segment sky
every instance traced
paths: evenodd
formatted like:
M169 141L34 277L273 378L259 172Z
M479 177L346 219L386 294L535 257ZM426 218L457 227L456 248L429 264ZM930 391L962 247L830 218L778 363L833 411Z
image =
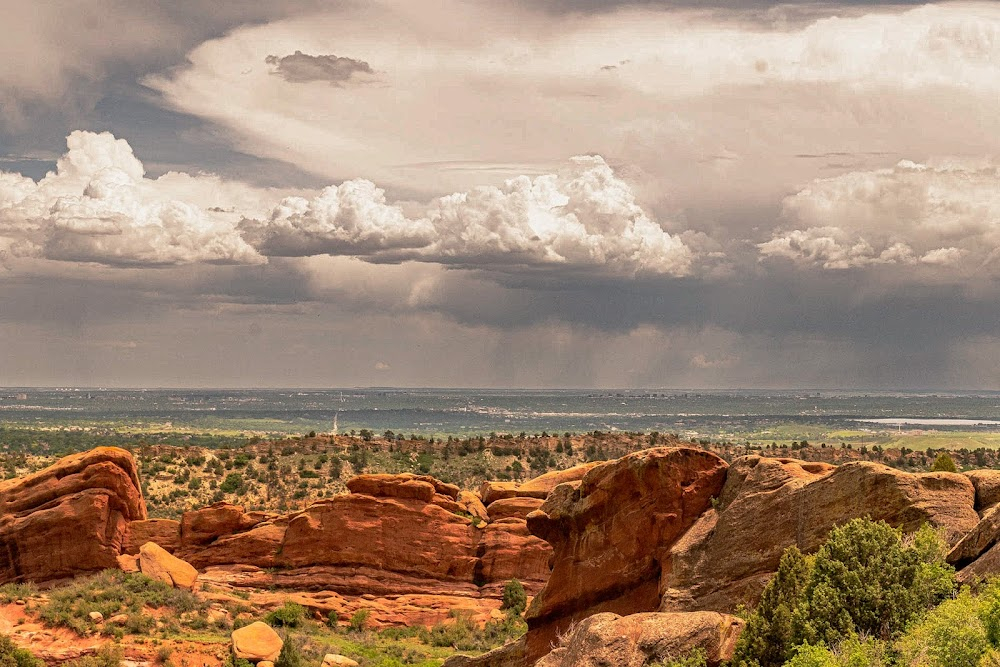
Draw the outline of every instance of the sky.
M1000 2L889 3L745 0L275 0L271 2L114 0L0 0L0 316L0 386L237 387L428 386L432 387L1000 389Z

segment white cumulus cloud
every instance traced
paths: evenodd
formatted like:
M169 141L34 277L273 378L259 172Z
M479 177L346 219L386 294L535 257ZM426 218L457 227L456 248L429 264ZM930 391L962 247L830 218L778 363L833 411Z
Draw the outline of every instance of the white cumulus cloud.
M938 164L920 164L904 160L891 168L847 173L833 178L817 180L784 201L784 215L791 223L790 228L776 231L771 239L757 247L764 258L786 258L805 265L816 265L828 269L845 269L880 264L907 264L975 270L996 269L1000 245L1000 168L991 165L952 161Z
M519 176L500 186L484 186L434 199L421 217L407 218L399 206L387 204L383 191L367 180L355 180L328 188L311 201L300 197L285 198L266 219L246 219L239 225L245 239L267 256L353 255L376 261L416 260L471 268L517 271L524 267L579 268L607 275L626 276L645 274L682 276L690 272L694 253L676 236L670 234L641 209L632 190L600 156L581 156L571 159L564 172L535 177Z
M198 262L236 264L266 261L236 232L232 216L177 198L177 182L187 180L170 174L155 180L145 178L143 165L134 155L128 143L108 133L76 132L67 137L68 151L58 160L56 169L38 182L15 174L0 173L0 234L9 240L11 253L57 260L92 262L113 266L170 265Z

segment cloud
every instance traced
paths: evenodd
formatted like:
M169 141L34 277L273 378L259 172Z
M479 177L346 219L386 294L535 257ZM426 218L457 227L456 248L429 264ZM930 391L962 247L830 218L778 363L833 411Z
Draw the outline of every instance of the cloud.
M316 81L324 81L337 85L343 84L359 74L375 74L368 62L347 57L339 57L335 55L309 55L296 50L294 54L282 57L270 55L264 59L267 64L274 66L273 72L292 83L304 83Z
M359 179L326 188L318 197L311 200L300 197L285 198L272 212L268 220L245 219L239 226L244 238L266 256L304 256L321 254L370 256L385 250L428 246L433 238L434 229L427 221L406 219L400 207L386 204L385 193L370 181Z
M815 180L806 188L784 200L784 214L793 228L776 231L771 239L757 246L763 258L788 258L801 265L813 265L828 269L849 269L881 264L918 265L947 269L949 276L969 276L985 270L995 274L1000 267L1000 167L953 160L938 164L920 164L905 160L888 169L851 172L832 178Z
M145 179L143 165L134 155L128 143L109 134L76 131L67 138L68 151L58 160L56 168L37 183L15 174L0 173L0 234L12 239L11 251L17 255L69 261L92 262L113 266L145 265L158 266L198 262L219 263L260 263L265 260L238 235L232 216L210 211L190 202L173 197L178 179L174 175L155 180Z
M385 192L367 180L355 180L327 188L314 199L286 198L265 220L247 219L239 225L245 239L266 256L355 255L374 261L412 260L445 264L468 269L488 268L498 271L519 271L526 267L558 269L585 269L599 274L628 277L640 274L682 276L691 271L693 252L676 236L672 236L648 216L636 202L632 190L599 155L574 157L562 172L535 177L519 176L499 187L485 186L435 199L422 216L407 218L399 206L386 204Z

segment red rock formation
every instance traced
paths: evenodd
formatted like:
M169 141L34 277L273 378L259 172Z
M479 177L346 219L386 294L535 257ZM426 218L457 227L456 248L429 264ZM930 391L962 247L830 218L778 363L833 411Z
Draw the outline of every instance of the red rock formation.
M714 667L732 658L736 643L743 626L743 621L733 616L711 612L691 612L687 613L639 613L622 617L612 613L604 613L591 616L577 625L561 647L555 649L536 663L535 667L644 667L654 662L667 661L686 655L696 649L704 650L707 666Z
M29 476L0 483L0 582L21 581L44 581L117 566L117 557L120 553L128 522L146 519L146 509L141 494L136 466L130 453L122 449L103 447L61 459L53 465Z
M710 507L711 501L722 489L727 467L722 458L694 448L659 448L638 452L598 466L587 472L579 485L564 484L555 488L541 509L529 515L527 523L531 533L549 542L554 550L552 574L528 610L527 654L530 660L544 655L557 635L575 621L602 610L626 614L659 608L660 559L675 541Z
M147 542L153 542L171 554L178 549L180 542L180 522L168 519L147 519L139 521L133 521L129 523L122 551L127 554L133 555L138 554L141 546Z
M536 498L511 498L498 500L490 504L487 508L488 517L492 521L514 518L525 520L527 516L531 512L540 508L544 501Z
M549 560L552 555L552 549L545 541L530 534L525 521L516 519L503 519L484 526L479 537L479 564L477 572L477 580L484 584L495 584L501 586L511 579L519 579L529 594L536 594L543 586L549 575Z
M905 473L874 462L853 462L834 467L827 464L750 456L736 460L730 468L717 511L709 511L672 549L669 557L665 558L661 586L663 611L715 610L730 611L743 602L753 603L776 568L784 550L794 544L806 553L817 550L833 527L854 518L867 516L913 531L926 521L943 529L951 543L976 526L979 518L974 509L974 487L965 476L953 473Z
M219 502L205 508L184 513L180 523L180 550L186 553L211 543L220 537L248 530L262 521L263 516L247 514L243 507L225 502Z

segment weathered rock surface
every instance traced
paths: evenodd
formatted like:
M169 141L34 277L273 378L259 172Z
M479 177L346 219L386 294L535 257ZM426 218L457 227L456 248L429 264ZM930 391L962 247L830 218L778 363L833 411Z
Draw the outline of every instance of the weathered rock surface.
M483 526L479 540L480 560L476 580L500 585L514 578L520 580L529 594L537 594L549 577L549 560L552 555L552 550L548 543L530 533L525 521L516 519L505 519Z
M975 489L975 509L982 515L1000 504L1000 470L975 470L964 473L971 481Z
M242 506L224 502L219 502L199 510L184 512L180 524L180 550L186 552L211 543L220 537L246 531L262 521L262 516L247 514Z
M198 572L192 565L183 560L172 555L151 541L141 547L139 553L139 567L142 574L177 588L193 590L198 578Z
M560 484L580 481L592 469L601 463L593 462L578 465L568 469L549 472L520 484L516 482L488 481L482 483L479 494L483 502L487 507L499 500L518 498L534 498L544 500L554 488Z
M489 521L489 515L484 504L477 494L467 491L461 491L457 499L463 510L484 523Z
M503 499L495 501L487 507L487 512L490 520L495 521L512 518L525 520L528 514L540 508L544 501L536 498L532 498L514 497L516 498Z
M118 566L117 557L121 551L128 522L146 519L146 509L141 494L136 465L130 453L119 448L102 447L83 453L65 457L46 469L25 477L0 483L0 583L15 581L45 581Z
M536 663L534 667L643 667L653 662L682 658L695 649L704 650L708 666L713 667L732 658L736 643L744 622L735 617L713 612L692 612L688 613L640 613L622 617L611 613L603 613L592 616L580 622L562 644Z
M322 664L322 667L359 667L359 663L356 661L345 656L337 654L325 654Z
M836 467L825 464L750 456L736 460L729 470L718 511L710 509L672 549L664 563L661 587L663 611L711 609L730 612L741 602L754 602L771 574L776 570L781 553L793 544L805 552L816 551L833 527L854 518L868 516L913 532L926 521L942 529L951 544L978 524L972 483L963 475L952 473L905 473L874 462L852 462Z
M153 542L172 554L177 550L180 544L180 522L169 519L147 519L129 522L122 551L127 554L137 555L141 546L148 542Z
M541 509L528 515L527 525L531 533L547 541L554 548L552 572L544 588L535 598L526 615L528 623L527 658L536 659L547 652L552 641L573 622L602 610L625 614L658 609L661 559L672 545L711 505L711 501L722 489L728 465L716 455L695 448L658 448L637 452L590 469L579 484L563 484L554 489Z
M275 662L278 658L283 645L283 640L270 626L262 622L258 621L233 631L231 637L235 656L254 662L265 661Z
M444 662L442 667L528 667L535 663L527 661L526 646L524 637L516 640L476 657L471 657L459 654L450 657Z
M366 567L409 574L424 579L447 579L472 581L476 565L476 535L469 519L452 513L434 504L414 498L375 497L353 493L325 500L315 504L289 520L278 562L282 567L329 566L348 568Z
M211 543L198 548L185 549L177 553L197 568L203 568L215 565L236 564L249 565L257 567L275 567L277 555L281 549L288 519L283 518L258 524L243 532L219 537Z

